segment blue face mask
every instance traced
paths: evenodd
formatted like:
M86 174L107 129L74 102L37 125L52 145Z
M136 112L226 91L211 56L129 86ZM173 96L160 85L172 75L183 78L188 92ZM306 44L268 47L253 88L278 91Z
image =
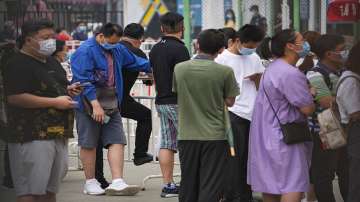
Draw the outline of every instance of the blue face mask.
M239 50L239 51L241 55L249 55L253 54L256 50L256 48L254 49L246 48L244 47Z
M308 56L311 50L310 44L308 42L304 42L303 44L303 48L302 51L296 53L298 54L300 58L303 58L307 56L307 54Z
M100 45L106 50L110 50L113 49L117 47L117 44L110 44L106 42L106 43Z

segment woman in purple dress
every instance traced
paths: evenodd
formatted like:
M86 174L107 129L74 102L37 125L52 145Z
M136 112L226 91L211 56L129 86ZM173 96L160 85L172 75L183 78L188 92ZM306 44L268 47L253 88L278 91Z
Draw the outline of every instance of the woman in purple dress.
M309 185L309 172L312 143L302 143L291 145L286 144L283 140L283 136L279 123L275 117L274 110L270 107L269 99L270 100L282 124L292 122L305 121L307 116L311 115L315 108L313 101L305 75L294 66L298 60L308 54L308 50L304 42L302 35L292 30L283 30L273 37L271 44L272 53L278 58L268 66L267 70L264 74L257 97L251 126L248 168L248 182L254 191L263 193L264 202L300 202L302 197L302 193L308 191ZM268 101L265 90L269 97Z

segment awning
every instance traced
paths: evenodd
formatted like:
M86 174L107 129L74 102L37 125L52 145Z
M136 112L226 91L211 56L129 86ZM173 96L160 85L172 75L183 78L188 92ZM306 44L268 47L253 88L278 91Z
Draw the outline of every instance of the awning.
M343 21L341 22L348 21L358 21L360 18L360 1L358 0L330 0L329 3L327 13L327 17L329 22L338 22Z

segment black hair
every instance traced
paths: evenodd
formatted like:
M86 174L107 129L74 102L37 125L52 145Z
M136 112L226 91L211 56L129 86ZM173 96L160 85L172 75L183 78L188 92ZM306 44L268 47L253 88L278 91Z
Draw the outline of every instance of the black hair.
M112 23L108 23L104 25L103 25L96 34L97 35L101 33L104 34L105 38L106 36L107 38L112 36L115 35L119 37L121 37L123 34L123 29L120 25Z
M209 29L201 32L198 36L197 40L199 44L199 50L204 53L213 55L217 53L221 48L225 47L225 37L223 33L218 30L214 29Z
M314 52L320 59L320 60L324 58L326 53L326 52L335 50L338 45L346 43L344 37L340 35L330 34L325 34L321 36L320 37L315 43Z
M224 40L225 42L224 41L225 45L225 48L228 48L228 43L229 39L232 39L234 42L238 37L239 39L239 37L238 33L232 28L226 27L218 30L223 33L225 38Z
M259 11L259 9L258 5L253 5L250 7L250 11L257 10L255 11Z
M132 23L130 24L129 24L125 27L124 32L124 36L127 37L135 39L141 39L144 35L145 32L143 27L140 24L136 23Z
M175 12L169 12L160 17L160 23L163 28L165 32L171 34L180 32L183 28L183 24L184 18L183 16Z
M358 42L350 51L348 59L346 63L346 68L351 71L359 75L360 76L360 42Z
M272 58L272 53L270 48L271 42L271 37L266 37L261 43L256 50L256 52L262 60L263 59L268 60Z
M285 55L285 51L287 43L294 43L296 39L296 33L294 30L290 29L286 29L279 32L272 38L271 43L271 51L274 56L278 57L282 57Z
M259 26L247 24L245 25L239 29L238 33L240 38L240 40L242 43L253 42L260 42L264 39L265 35L265 33L263 29L262 30Z
M59 52L63 51L65 46L66 46L66 42L62 40L56 40L56 49L54 53L53 52L53 56L54 56Z
M52 21L45 19L42 19L38 20L31 20L24 23L21 28L22 32L21 36L19 38L19 48L21 49L25 43L25 39L30 36L32 36L38 33L38 31L45 29L54 29L54 24Z
M56 28L55 32L57 33L55 34L58 34L62 32L62 31L66 29L62 27L58 27L60 28Z

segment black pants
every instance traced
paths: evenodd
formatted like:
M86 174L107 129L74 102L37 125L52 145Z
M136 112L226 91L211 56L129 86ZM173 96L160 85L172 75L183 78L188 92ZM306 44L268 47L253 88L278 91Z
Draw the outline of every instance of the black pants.
M342 197L346 201L348 190L349 175L348 168L348 160L346 152L346 147L335 150L323 150L321 147L321 141L318 134L314 134L314 143L312 157L311 172L311 180L314 185L315 189L315 193L317 198L319 202L336 202L334 195L332 183L335 177L335 173L338 177L338 180Z
M347 202L359 202L360 200L360 122L356 122L356 123L351 124L348 129L348 145L349 169L349 189Z
M146 155L148 150L149 144L149 140L151 135L152 127L152 121L151 110L141 104L137 102L132 98L124 98L121 107L121 116L125 118L132 119L137 121L136 135L135 140L135 148L134 157L141 157ZM100 140L97 148L96 161L95 171L96 169L96 180L104 176L103 171L103 146Z
M226 180L225 184L224 184L226 188L225 193L225 202L249 202L252 198L252 194L251 187L247 183L247 168L249 140L250 125L250 121L242 118L230 112L230 118L232 129L234 136L234 141L236 156L232 157L228 153L226 167L227 173L231 173L231 175L227 175L225 179Z
M186 140L178 142L179 155L181 166L181 183L179 197L179 202L219 202L223 197L223 179L225 174L226 174L224 169L226 160L226 154L228 149L228 145L226 141L189 141Z

